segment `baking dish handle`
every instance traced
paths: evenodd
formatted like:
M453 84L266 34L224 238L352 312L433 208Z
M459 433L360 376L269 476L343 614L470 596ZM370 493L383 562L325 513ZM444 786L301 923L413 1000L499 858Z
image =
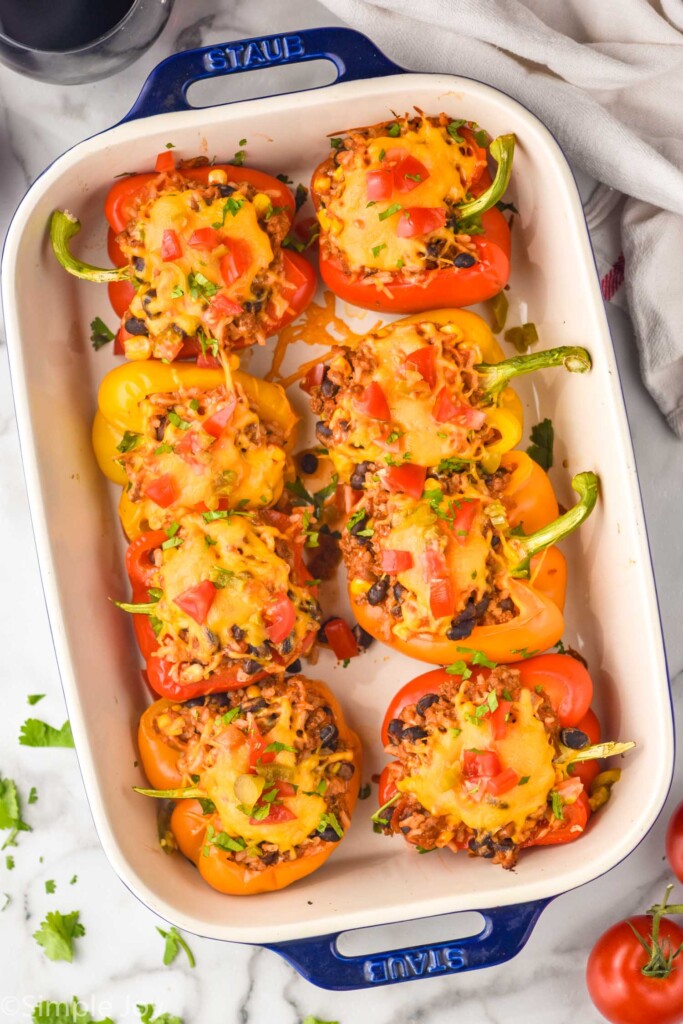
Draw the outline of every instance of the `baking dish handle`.
M390 61L366 36L352 29L337 27L326 27L301 30L295 33L242 39L179 52L162 61L149 75L133 107L120 123L158 114L193 109L187 100L187 90L195 81L275 66L295 64L322 59L332 62L337 70L336 82L370 78L402 73L404 69Z
M484 927L479 933L456 941L419 945L366 956L343 956L336 947L340 933L300 940L265 944L285 959L307 980L325 989L346 990L381 986L421 978L442 976L497 965L514 957L525 945L540 915L551 900L547 899L504 907L478 911L484 919Z

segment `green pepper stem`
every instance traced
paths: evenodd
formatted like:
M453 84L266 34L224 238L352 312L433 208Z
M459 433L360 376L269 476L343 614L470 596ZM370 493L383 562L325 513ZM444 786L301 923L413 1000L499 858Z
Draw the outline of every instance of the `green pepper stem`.
M562 540L575 530L588 518L596 504L598 496L598 478L593 472L583 472L572 478L572 486L579 496L579 501L569 510L552 522L526 537L511 537L510 541L514 542L516 550L523 553L521 561L512 571L513 576L523 577L528 575L529 562L533 555Z
M590 355L584 347L562 346L556 348L512 357L495 364L478 364L474 368L480 378L485 397L493 402L515 377L542 369L561 366L573 373L584 373L591 369L592 363Z
M161 799L200 799L206 797L206 792L202 789L195 786L183 788L162 790L133 787L133 790L138 794Z
M605 742L587 746L577 750L566 747L561 747L561 754L555 760L555 764L568 764L616 756L627 752L636 746L635 741L625 742Z
M497 168L495 177L489 188L475 198L460 205L456 210L459 220L483 214L500 200L508 186L511 173L515 144L515 137L512 133L496 137L490 144L490 153L497 163Z
M50 240L53 251L57 259L64 269L76 277L95 282L111 282L129 280L131 276L131 268L127 266L118 268L99 268L86 263L73 256L68 248L71 240L81 229L80 221L67 211L54 210L50 220Z

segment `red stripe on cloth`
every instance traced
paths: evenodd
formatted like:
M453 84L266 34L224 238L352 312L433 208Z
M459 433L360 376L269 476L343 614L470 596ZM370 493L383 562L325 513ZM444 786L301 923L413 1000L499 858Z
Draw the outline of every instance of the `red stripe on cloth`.
M618 258L610 270L602 279L600 283L601 291L603 297L605 301L610 301L622 285L624 280L624 257L621 253Z

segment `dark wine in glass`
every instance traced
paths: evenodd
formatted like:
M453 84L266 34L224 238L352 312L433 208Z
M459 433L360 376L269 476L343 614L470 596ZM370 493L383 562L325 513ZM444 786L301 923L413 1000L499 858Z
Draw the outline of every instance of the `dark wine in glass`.
M0 0L0 30L7 36L19 43L34 49L50 51L65 51L79 48L106 34L120 22L132 7L134 0Z

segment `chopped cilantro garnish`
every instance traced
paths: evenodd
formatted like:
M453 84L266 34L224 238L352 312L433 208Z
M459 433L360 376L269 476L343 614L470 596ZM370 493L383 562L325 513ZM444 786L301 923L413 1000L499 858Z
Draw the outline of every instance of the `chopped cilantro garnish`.
M396 263L396 268L401 270L404 266L404 260L401 258L399 258Z
M331 827L340 839L344 834L343 830L335 814L331 812L327 812L322 815L316 830L320 833L323 833L327 827Z
M331 147L335 150L340 150L343 146L343 139L339 137L334 137L330 139L330 143Z
M402 210L401 204L397 203L392 203L387 209L382 212L378 213L378 218L381 222L385 220Z
M295 193L295 207L296 213L304 204L308 196L308 189L303 184L299 183L296 188Z
M471 677L472 673L467 664L464 660L458 660L447 666L445 670L447 674L460 676L465 680Z
M126 453L137 448L143 439L142 434L130 431L125 431L120 442L116 447L116 450L121 453Z
M154 449L153 455L157 455L169 453L172 453L174 450L173 446L167 443L162 443Z
M453 738L457 738L461 734L462 730L461 729L456 727L453 727L449 729L449 733Z
M395 138L399 136L401 132L400 124L394 123L387 128L387 135L390 137Z
M371 251L373 256L373 257L377 258L382 249L387 248L387 243L382 243L382 244L372 247Z
M50 880L46 880L45 885L45 890L46 894L54 894L56 890L56 882L51 879Z
M471 655L471 663L477 665L491 669L497 668L497 663L488 659L484 652L480 650L475 650L465 647L458 647L457 649L459 653Z
M223 589L230 585L236 578L236 573L232 570L227 569L217 566L213 566L211 573L211 580L216 588Z
M531 777L527 775L520 778L517 784L519 786L525 785L529 782L530 778Z
M223 832L219 832L211 839L211 844L232 852L240 852L247 848L246 841L241 837L234 838Z
M236 718L240 715L241 711L241 707L238 705L222 715L222 720L225 725L229 724Z
M285 174L276 174L276 179L286 184L293 184L293 181Z
M177 428L182 430L186 430L191 426L190 422L181 418L173 408L172 408L167 411L167 416L170 423Z
M115 335L107 326L99 316L91 321L91 336L90 340L95 351L97 351L104 346L109 343L114 339Z
M13 855L6 855L5 863L7 870L13 870L15 866L15 861Z
M46 696L45 694L30 694L27 698L28 704L32 706L36 704Z
M295 753L295 748L279 741L274 741L265 747L264 753L278 753L282 751L292 752Z
M546 418L531 428L530 439L531 443L527 449L527 453L542 469L547 470L551 468L553 464L554 430L552 421Z
M162 550L167 550L181 546L183 543L183 539L177 536L173 536L163 542L161 546Z
M465 119L454 119L448 124L447 129L448 133L456 144L464 143L465 139L459 134L459 129L468 123Z
M558 792L553 790L551 794L552 812L554 817L560 821L564 820L564 801L562 797Z
M157 931L165 940L165 945L163 959L164 965L169 965L175 960L181 948L185 953L191 968L195 967L196 962L193 954L184 938L178 932L175 927L171 927L170 930L166 931L157 926Z
M441 460L437 467L437 473L442 474L458 473L468 468L468 463L456 457L449 457Z
M230 213L232 217L235 217L246 201L243 199L236 199L231 196L226 201L223 207L221 220L212 224L215 229L219 229L223 227L228 213Z
M197 299L203 297L208 299L214 296L219 290L219 286L210 281L205 275L198 271L192 272L188 275L188 284L190 293L193 299Z
M175 285L171 291L171 296L174 298L178 298L183 297L185 293L183 289L179 285Z
M38 802L38 793L36 787L31 787L29 794L28 801L27 801L29 805Z
M246 152L243 148L235 152L232 162L231 160L232 165L239 166L243 166L246 155Z
M46 957L51 960L73 962L74 940L85 935L85 929L79 921L79 910L64 915L58 910L47 914L39 929L33 935L39 945L43 947Z

